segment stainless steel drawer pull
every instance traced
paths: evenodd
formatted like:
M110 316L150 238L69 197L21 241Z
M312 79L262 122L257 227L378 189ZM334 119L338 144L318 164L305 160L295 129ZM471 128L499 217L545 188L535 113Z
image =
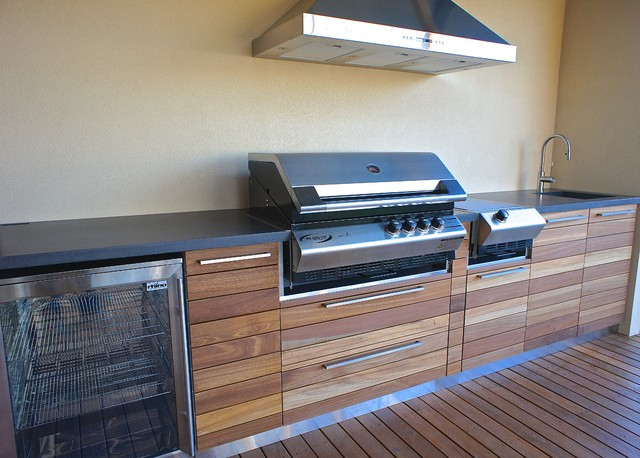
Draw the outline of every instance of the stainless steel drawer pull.
M421 346L423 343L420 341L416 341L413 343L396 347L386 350L357 357L350 359L348 359L334 363L324 364L325 369L332 369L348 365L391 354L401 351L412 349Z
M492 278L522 272L527 270L527 268L525 267L519 267L517 268L498 272L494 272L483 274L478 274L477 276L482 279Z
M604 217L621 215L631 214L635 213L635 210L631 209L626 210L615 211L599 213L596 215L598 216Z
M575 221L580 220L587 219L587 215L576 215L578 216L573 216L563 217L546 220L548 224L549 223L555 223L562 222Z
M390 292L377 295L358 298L339 302L332 303L328 303L324 304L325 308L330 308L348 305L374 300L397 296L419 292L426 288L422 286L417 287L405 290Z
M271 256L271 253L267 252L268 253L263 253L248 255L239 256L223 258L204 260L199 261L200 265L207 265L224 263L241 261L257 259L263 258L267 258Z

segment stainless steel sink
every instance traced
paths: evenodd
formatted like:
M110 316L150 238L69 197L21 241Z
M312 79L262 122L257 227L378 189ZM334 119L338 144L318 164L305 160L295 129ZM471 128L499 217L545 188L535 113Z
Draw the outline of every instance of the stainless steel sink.
M609 198L614 197L613 195L596 193L564 190L552 191L547 191L542 193L536 192L534 194L544 195L556 197L561 197L587 200L592 199L596 199Z

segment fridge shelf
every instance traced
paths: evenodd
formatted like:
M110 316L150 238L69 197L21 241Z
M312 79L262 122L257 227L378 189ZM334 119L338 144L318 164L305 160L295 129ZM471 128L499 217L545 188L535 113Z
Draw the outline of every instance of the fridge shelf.
M5 341L11 344L6 347L7 361L25 360L67 352L84 352L91 347L102 347L122 342L169 334L169 324L161 319L162 314L153 312L168 308L166 297L159 294L152 300L144 294L140 284L116 289L100 290L35 299L24 305L18 301L19 314L2 313L2 321Z
M158 371L161 365L147 356L141 356L121 363L99 366L85 370L69 367L59 371L33 372L26 382L24 392L24 401L17 416L16 429L25 429L68 418L169 393L170 374L164 374Z

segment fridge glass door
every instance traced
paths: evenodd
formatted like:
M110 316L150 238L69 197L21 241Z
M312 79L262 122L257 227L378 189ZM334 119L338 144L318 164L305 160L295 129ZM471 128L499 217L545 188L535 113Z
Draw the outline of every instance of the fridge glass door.
M171 292L167 280L146 279L133 283L94 287L94 280L90 287L83 290L35 297L25 297L0 303L0 320L15 432L15 445L18 456L30 457L63 456L112 457L154 456L178 449L176 397L169 300Z

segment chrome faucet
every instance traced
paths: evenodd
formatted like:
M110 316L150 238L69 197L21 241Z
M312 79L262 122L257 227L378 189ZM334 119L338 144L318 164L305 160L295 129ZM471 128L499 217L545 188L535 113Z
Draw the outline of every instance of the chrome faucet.
M555 138L559 138L563 140L566 144L567 150L565 154L568 160L570 160L571 152L571 145L569 139L565 135L559 134L553 134L547 138L544 142L542 146L541 159L541 165L539 174L538 185L538 193L542 194L543 192L544 183L554 183L555 179L551 176L545 176L545 154L547 145Z

